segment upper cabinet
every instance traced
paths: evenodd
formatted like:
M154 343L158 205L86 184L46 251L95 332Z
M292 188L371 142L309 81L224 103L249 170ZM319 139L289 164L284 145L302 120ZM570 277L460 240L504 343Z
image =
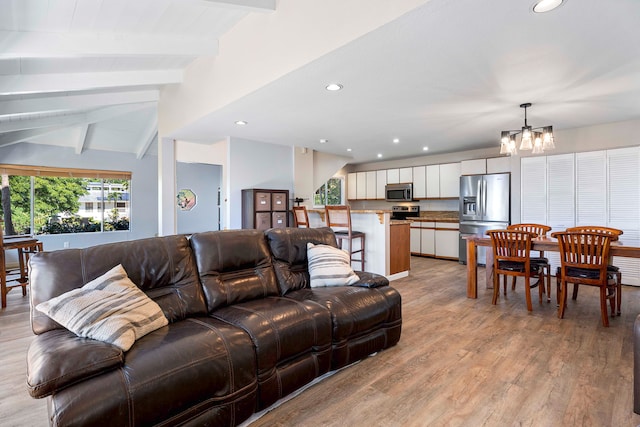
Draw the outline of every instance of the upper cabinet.
M387 183L387 175L386 170L379 170L375 171L376 175L376 199L385 199L386 194L385 193L385 187Z
M475 159L473 160L465 160L460 163L461 168L460 173L462 175L468 175L485 174L487 170L487 166L486 159Z
M412 175L413 177L413 198L426 198L426 166L419 166L417 167L413 167Z
M459 198L459 187L461 164L458 163L439 164L440 180L440 198Z
M413 168L409 167L407 168L400 168L399 171L399 182L402 183L409 183L413 182L413 178L412 173Z
M366 174L366 196L365 194L366 199L376 199L377 197L376 175L376 171L367 171Z
M508 155L503 157L490 158L486 159L486 168L488 174L499 173L506 173L511 172L511 159Z
M397 184L400 182L400 178L399 169L388 169L387 172L387 184Z
M439 165L427 165L426 168L426 198L440 198L440 169Z
M356 198L359 199L366 199L366 184L367 186L366 177L366 172L357 172L356 175L357 175L356 194Z
M347 197L349 200L353 200L357 199L357 174L355 173L348 173L347 176Z

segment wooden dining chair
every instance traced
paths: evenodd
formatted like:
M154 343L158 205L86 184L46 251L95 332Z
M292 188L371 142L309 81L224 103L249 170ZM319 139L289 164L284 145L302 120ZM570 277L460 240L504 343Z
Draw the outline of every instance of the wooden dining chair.
M539 255L535 257L530 256L530 260L532 267L532 271L533 277L538 277L538 281L542 280L543 292L545 292L544 286L546 276L546 286L547 302L550 302L551 283L550 276L551 266L549 262L549 259L544 256L544 251L539 251ZM507 227L508 230L524 231L536 234L536 237L547 237L547 233L551 231L552 227L543 224L527 223L521 223L519 224L512 224ZM512 289L515 289L517 277L513 276Z
M619 240L619 236L623 234L623 230L608 227L598 226L577 226L568 228L567 227L566 231L592 232L603 233L610 236L612 242ZM609 262L607 266L607 272L610 279L615 279L616 283L616 300L617 315L621 315L621 272L619 267L613 265ZM574 283L573 290L572 299L577 300L578 289L579 285Z
M310 227L309 223L309 219L307 210L305 206L296 206L292 208L293 212L294 222L295 226L299 228L308 228Z
M490 230L485 233L491 237L492 245L494 269L493 284L493 295L492 304L496 305L499 293L499 275L503 276L504 295L507 295L507 276L518 277L524 277L525 285L525 296L528 311L532 311L531 291L530 280L532 273L530 259L531 241L536 235L527 231L511 230ZM542 303L542 286L538 286L538 290L540 303Z
M346 205L325 205L326 224L334 230L339 247L341 248L345 239L348 243L348 251L350 255L350 261L361 262L361 271L365 271L365 233L352 230L350 206ZM356 238L360 241L360 245L359 249L353 250L353 242ZM354 259L352 255L360 253L360 259Z
M615 315L616 306L616 285L609 277L607 270L610 246L611 236L600 233L576 231L553 232L551 236L558 239L561 264L560 270L561 292L560 302L558 312L558 317L563 319L566 307L568 283L594 286L599 287L601 315L603 326L608 327L609 323L607 309L607 299L610 303L612 315Z

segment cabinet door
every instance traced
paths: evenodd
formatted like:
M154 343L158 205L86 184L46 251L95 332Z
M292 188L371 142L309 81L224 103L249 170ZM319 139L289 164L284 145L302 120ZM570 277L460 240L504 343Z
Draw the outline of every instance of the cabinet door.
M410 249L411 253L416 254L421 254L421 233L420 222L412 222L410 230Z
M505 173L511 171L511 159L508 155L507 157L502 157L490 158L486 159L486 168L488 174L497 173Z
M387 183L387 175L386 170L377 170L376 173L376 199L384 200L386 197L385 191L385 187Z
M530 223L547 224L546 205L546 157L526 157L521 159L521 217L519 222L524 223Z
M440 198L440 176L439 165L430 165L426 167L426 188L427 198Z
M396 184L400 182L400 180L399 169L388 169L387 172L387 184Z
M355 200L357 197L357 177L356 173L351 173L347 174L347 199L350 200Z
M265 230L271 228L271 212L256 212L255 215L255 228L259 230Z
M365 199L366 197L366 172L357 172L356 175L357 175L356 194L356 199Z
M439 229L435 231L435 251L437 257L443 257L447 258L458 259L459 255L459 230L447 230Z
M466 160L461 162L461 166L460 175L468 175L483 174L487 173L486 160L484 159L474 159L472 160Z
M575 186L574 153L550 156L547 157L547 187L548 191L547 198L548 225L552 227L554 231L560 231L575 225Z
M440 198L455 198L459 197L460 163L440 164Z
M422 228L421 231L421 253L424 255L434 256L436 254L435 247L435 229L431 228Z
M255 211L271 211L271 193L267 192L255 192Z
M399 181L402 183L409 183L413 182L412 172L412 168L408 167L410 168L400 168L399 171Z
M426 166L413 167L413 198L426 198Z
M276 192L272 193L272 210L277 211L286 211L287 209L287 193L279 192Z
M606 200L607 194L606 151L595 151L591 152L576 153L576 225L607 224L607 217Z
M376 197L377 192L376 177L376 171L368 171L370 172L366 172L366 194L365 198L368 199L375 199Z

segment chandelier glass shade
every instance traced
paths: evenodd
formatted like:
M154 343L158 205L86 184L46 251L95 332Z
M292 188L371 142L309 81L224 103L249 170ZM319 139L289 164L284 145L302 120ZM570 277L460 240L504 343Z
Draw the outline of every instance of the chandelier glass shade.
M530 151L534 154L541 154L546 150L551 150L555 148L553 132L552 126L547 126L535 128L527 124L527 108L531 107L532 103L524 103L519 106L525 109L524 126L519 130L507 130L501 132L500 154L507 155L517 155L518 151ZM519 147L515 138L520 135Z

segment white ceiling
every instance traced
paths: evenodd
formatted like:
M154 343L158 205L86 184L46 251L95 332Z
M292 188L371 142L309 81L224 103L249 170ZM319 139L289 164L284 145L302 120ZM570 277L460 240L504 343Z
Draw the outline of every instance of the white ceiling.
M217 110L174 132L174 137L196 142L210 142L229 136L311 148L353 158L353 162L373 161L380 152L385 160L425 154L421 147L428 145L430 154L496 146L500 130L519 128L523 123L523 111L518 104L532 102L527 121L534 126L553 125L555 130L640 118L640 0L567 0L565 5L547 14L532 14L533 0L431 0L407 14ZM218 38L249 13L278 13L274 1L260 0L207 1L201 0L103 0L0 0L0 146L23 141L73 146L79 154L86 149L126 151L142 155L152 152L157 126L156 104L159 86L182 82L182 70L198 56L218 54ZM331 80L345 85L341 92L326 92L323 87ZM241 118L250 123L241 128L232 123Z

